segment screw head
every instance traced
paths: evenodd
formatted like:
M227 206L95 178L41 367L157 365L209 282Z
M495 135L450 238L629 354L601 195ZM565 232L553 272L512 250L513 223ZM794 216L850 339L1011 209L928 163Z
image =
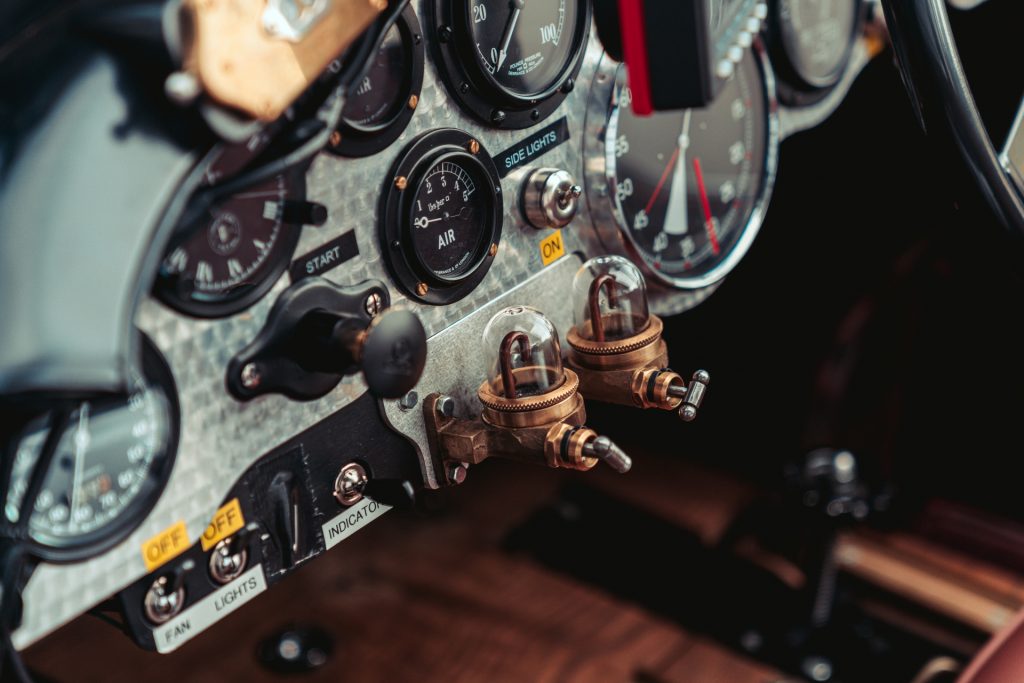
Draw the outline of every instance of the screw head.
M506 118L506 114L503 110L497 109L492 112L491 117L492 123L496 124L500 124L504 122Z
M427 295L429 291L429 286L425 283L421 282L416 285L416 292L418 296L423 297Z
M480 153L481 147L479 142L475 139L470 141L468 148L471 154L476 155Z
M562 90L563 93L568 94L572 92L575 88L575 83L574 79L570 78L563 84Z
M342 140L342 136L339 131L335 130L331 134L329 138L329 144L333 147L337 147L341 144Z
M498 245L496 243L492 243L492 244L489 249L489 256L493 258L497 253L498 249Z
M405 176L400 176L395 179L395 186L399 191L403 191L407 188L408 184L408 180Z
M446 26L441 26L438 30L438 37L441 42L446 43L451 39L453 32L451 27L444 25Z
M242 369L240 375L240 379L243 387L250 390L253 390L259 387L261 382L261 376L259 369L255 363L247 363Z
M448 481L453 485L460 485L465 482L468 474L468 469L464 464L458 463L453 463L448 466L447 473Z
M410 97L407 103L408 108L412 110L416 109L418 105L419 99L418 95L414 94L410 96Z
M363 497L363 493L369 478L365 469L357 463L351 462L342 467L335 481L334 496L339 503L347 507L359 502Z
M532 109L530 116L531 116L531 120L536 121L540 120L541 115L539 111L539 110L534 109L533 111Z
M364 309L368 316L373 318L380 314L383 306L383 300L381 296L378 292L372 292L366 299L364 303Z

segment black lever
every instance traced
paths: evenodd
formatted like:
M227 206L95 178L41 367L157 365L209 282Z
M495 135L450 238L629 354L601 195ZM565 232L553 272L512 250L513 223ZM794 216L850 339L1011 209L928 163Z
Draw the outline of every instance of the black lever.
M341 287L321 278L309 278L294 285L283 293L272 310L265 326L253 342L235 357L228 366L227 387L237 399L245 401L267 393L280 393L297 400L314 400L330 392L345 376L361 371L371 393L382 398L399 398L413 388L421 376L426 360L426 332L416 316L406 311L379 311L388 305L388 292L382 283L373 281L357 287Z

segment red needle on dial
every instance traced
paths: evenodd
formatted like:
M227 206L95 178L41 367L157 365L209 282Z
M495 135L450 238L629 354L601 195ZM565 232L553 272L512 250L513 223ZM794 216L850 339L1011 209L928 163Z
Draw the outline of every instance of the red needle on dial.
M644 210L645 213L649 215L660 193L675 167L681 149L677 146L652 194Z
M712 248L713 254L718 255L720 251L720 247L714 224L713 217L706 189L699 158L693 158L693 164L701 201L705 218L705 229L709 239Z

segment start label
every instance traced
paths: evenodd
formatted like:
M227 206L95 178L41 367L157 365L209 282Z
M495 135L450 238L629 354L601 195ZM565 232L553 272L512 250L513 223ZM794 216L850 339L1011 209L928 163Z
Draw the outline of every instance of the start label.
M322 531L326 549L331 549L353 534L357 531L388 511L391 507L365 497L359 503L322 525Z
M230 536L243 527L245 523L238 498L234 498L219 509L215 514L211 522L203 533L201 540L203 551L208 551L222 540Z
M543 266L547 266L565 255L565 249L561 231L557 231L552 234L540 242L540 249Z
M147 571L151 572L182 553L190 547L185 521L180 521L142 543L141 551Z
M175 650L189 640L239 608L267 589L266 581L261 563L246 572L234 581L220 588L153 631L155 645L158 652L165 654Z

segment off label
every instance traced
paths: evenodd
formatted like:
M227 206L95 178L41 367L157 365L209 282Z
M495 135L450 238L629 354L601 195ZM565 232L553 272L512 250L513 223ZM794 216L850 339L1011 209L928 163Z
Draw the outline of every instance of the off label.
M245 523L238 498L234 498L219 509L201 537L201 543L204 552L210 550L220 541L230 536L243 527Z
M361 502L321 526L326 548L329 550L375 519L387 512L391 507L365 497Z
M565 249L561 231L554 233L540 242L540 251L543 265L547 266L565 255Z
M189 640L239 608L266 590L267 586L262 565L256 565L234 581L216 590L176 617L154 630L153 635L157 651L163 654L172 652Z
M190 547L186 526L184 520L179 522L152 537L143 543L141 550L147 571L151 572L185 551Z

